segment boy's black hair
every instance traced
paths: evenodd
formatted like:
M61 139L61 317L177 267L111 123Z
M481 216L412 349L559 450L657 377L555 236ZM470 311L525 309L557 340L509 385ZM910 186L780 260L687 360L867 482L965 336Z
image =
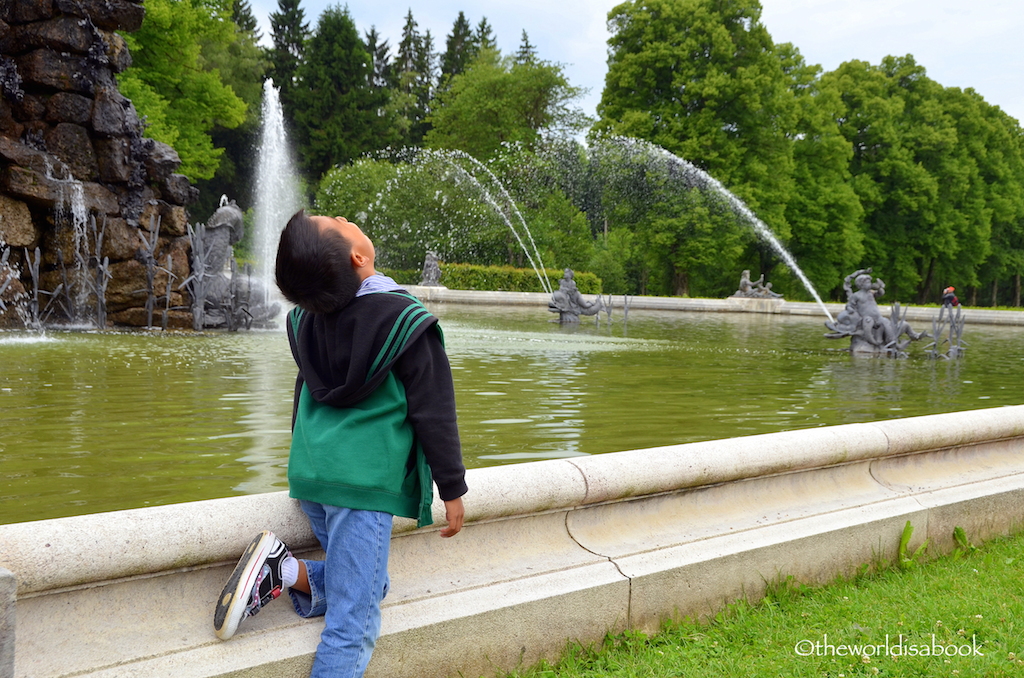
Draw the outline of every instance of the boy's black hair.
M302 209L289 219L281 235L277 252L275 272L276 283L286 299L308 312L326 314L344 307L354 298L361 281L352 265L351 258L352 245L345 237L336 231L328 229L322 230Z

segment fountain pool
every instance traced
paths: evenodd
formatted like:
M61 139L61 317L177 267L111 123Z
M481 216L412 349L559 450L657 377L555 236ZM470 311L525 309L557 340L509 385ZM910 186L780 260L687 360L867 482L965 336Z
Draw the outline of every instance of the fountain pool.
M599 453L818 426L1017 404L1024 338L1017 328L990 326L970 327L971 354L956 361L933 361L918 353L902 361L853 358L822 336L819 317L631 310L625 325L619 313L612 322L568 327L551 322L546 308L430 304L444 327L455 378L464 453L469 468ZM0 333L0 524L284 489L294 371L283 332L256 331L247 333Z

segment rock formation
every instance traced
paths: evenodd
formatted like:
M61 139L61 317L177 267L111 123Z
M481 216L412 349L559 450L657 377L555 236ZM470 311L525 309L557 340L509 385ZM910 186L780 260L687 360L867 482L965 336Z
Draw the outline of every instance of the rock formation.
M169 274L161 268L147 292L147 268L142 251L156 225L159 229L155 258L163 265L170 255L172 278L169 305L187 310L189 302L176 286L189 275L186 207L199 196L185 176L175 173L181 162L172 147L143 137L143 126L132 103L119 93L114 75L130 66L131 57L124 41L115 31L132 32L141 26L144 15L142 0L0 0L0 247L10 249L8 266L19 273L21 287L53 293L64 282L69 297L68 269L76 264L95 270L104 264L107 323L139 326L147 324L146 300L154 294L166 299ZM80 232L83 215L102 235L100 252L94 252L97 239L85 244ZM170 311L170 327L192 327L189 310ZM38 281L29 278L29 261L38 246L41 256ZM8 308L0 326L15 324Z

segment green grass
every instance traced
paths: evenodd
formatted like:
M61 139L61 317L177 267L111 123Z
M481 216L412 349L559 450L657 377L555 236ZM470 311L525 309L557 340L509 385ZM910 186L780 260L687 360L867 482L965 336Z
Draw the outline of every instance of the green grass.
M556 665L546 664L507 674L507 678L643 678L677 676L795 677L912 676L1024 676L1024 534L991 541L975 549L961 532L957 539L960 549L936 560L896 564L822 587L806 587L787 580L771 585L767 596L755 606L742 602L731 605L705 625L688 620L667 623L659 634L650 637L635 631L607 637L599 648L570 645ZM935 649L943 651L961 650L970 656L932 656ZM856 656L839 656L842 651Z

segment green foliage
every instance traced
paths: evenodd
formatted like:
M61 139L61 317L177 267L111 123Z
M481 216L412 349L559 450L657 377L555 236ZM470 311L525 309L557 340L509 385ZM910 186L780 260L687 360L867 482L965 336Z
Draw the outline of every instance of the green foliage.
M957 545L958 550L964 553L972 553L978 550L969 540L963 528L959 526L955 526L953 534L954 540Z
M193 180L211 178L217 170L222 150L214 147L210 133L216 125L227 128L237 127L245 120L246 105L223 80L220 72L204 53L215 55L236 41L235 25L231 20L231 5L225 0L147 0L145 18L141 29L126 37L133 59L133 66L119 75L119 86L149 123L146 134L175 148L182 161L179 171Z
M372 59L360 37L348 11L329 6L320 16L315 33L305 46L305 59L295 71L300 84L292 94L296 137L301 150L299 160L307 176L319 178L332 166L349 162L363 154L385 146L389 141L389 123L380 113L386 102L386 94L372 84Z
M467 264L456 264L440 263L441 284L452 289L505 291L514 292L545 292L535 270L508 266L483 266ZM574 279L580 292L584 294L600 294L602 290L602 280L592 273L574 271ZM557 289L564 271L546 268L543 273L552 289Z
M587 217L562 190L552 185L542 166L544 162L533 150L521 144L505 145L487 166L508 191L529 226L532 237L539 249L542 261L552 263L564 268L587 269L593 255L595 245ZM520 266L525 264L525 253L520 249L510 254L510 263Z
M410 10L394 50L373 28L361 39L348 9L328 7L311 33L299 0L279 0L271 19L273 47L263 53L248 0L147 0L145 26L128 39L136 65L119 76L122 91L147 119L147 135L172 145L183 159L182 172L201 184L200 214L212 213L222 192L247 206L263 76L269 73L278 85L306 182L318 181L321 210L359 218L380 243L383 259L402 270L418 268L427 249L459 263L528 265L527 256L509 225L525 219L544 264L598 272L607 290L622 293L723 296L731 293L743 268L762 275L789 299L810 299L795 275L744 221L705 188L695 189L657 157L662 149L704 169L746 203L786 246L822 296L842 300L841 279L852 270L870 266L887 282L888 300L934 302L946 285L955 285L963 302L1018 303L1024 266L1024 135L1018 123L972 90L941 87L910 56L885 58L878 66L851 60L828 74L807 63L794 45L773 43L757 0L628 0L610 11L609 68L589 149L575 139L589 122L574 105L581 91L568 83L561 66L543 60L524 31L517 53L503 58L486 17L473 27L461 11L439 54L428 31L421 34ZM467 152L495 173L515 202L491 202L464 172L432 163L356 160L378 149L406 144ZM623 135L650 143L645 147L599 143L610 135Z
M545 292L536 272L533 268L525 269L508 266L483 266L468 264L452 264L440 262L441 284L451 289L512 291L517 292ZM422 278L422 269L394 269L377 267L377 271L392 278L401 285L418 285ZM596 274L585 272L574 273L574 279L577 283L577 287L583 294L600 294L602 290L602 281ZM557 289L563 272L545 268L543 274L553 289Z
M603 291L612 294L624 294L633 293L635 289L629 278L629 262L635 260L633 241L633 234L626 229L618 229L609 233L607 237L598 239L590 263L586 268L591 271L602 280Z
M506 678L585 678L669 676L715 676L719 677L780 676L807 678L826 676L922 676L945 675L1009 677L1019 675L1024 665L1020 650L1021 636L1018 620L1024 612L1024 599L1018 594L1024 539L1019 536L991 541L975 552L939 559L905 571L895 567L854 579L836 581L826 586L803 585L786 576L768 584L766 597L757 604L739 600L705 620L679 619L666 622L658 634L648 635L632 630L607 635L598 645L569 644L559 660L517 669ZM980 654L945 655L945 647L978 649ZM932 653L933 642L944 652L940 657ZM870 646L866 652L853 653L854 646Z
M847 273L858 268L864 255L864 235L861 229L863 209L851 182L850 163L853 155L852 144L841 134L837 122L843 109L842 99L837 92L822 87L819 80L820 67L807 65L800 54L790 44L777 45L777 51L785 72L789 75L797 109L793 140L793 189L785 208L785 217L790 226L791 236L786 246L816 289L825 294L838 287ZM772 276L787 289L799 289L800 283L793 277L782 281L777 270Z
M321 213L342 214L354 219L376 243L381 266L404 269L420 266L427 251L434 251L441 260L486 265L505 264L524 267L539 254L540 261L566 267L585 269L593 255L593 243L586 218L558 191L515 195L515 203L505 200L497 186L485 187L478 175L488 182L486 171L460 161L461 155L422 154L404 162L363 158L352 164L330 170L319 185L314 208ZM515 211L525 219L525 230Z
M911 523L908 519L902 532L898 548L898 564L900 568L904 570L909 569L917 565L918 558L924 553L930 540L927 539L911 553L907 547L914 531Z
M300 6L301 0L278 0L278 11L270 13L272 46L268 55L271 63L269 73L275 84L280 90L280 98L287 117L293 120L297 110L294 95L297 90L298 73L299 67L306 59L305 48L310 35L309 25L305 20L304 10Z
M462 74L466 69L476 52L476 45L471 27L464 13L460 11L453 25L452 31L446 38L446 51L440 56L440 89L446 89L450 81L454 76Z
M598 112L600 119L596 129L651 141L706 170L746 202L784 240L789 234L783 210L792 189L792 145L786 135L793 129L796 111L790 85L766 28L760 22L759 2L720 2L716 0L645 0L623 3L610 12L609 67Z
M1007 135L1008 127L976 95L942 87L927 77L924 69L910 57L886 57L878 67L859 61L848 62L822 78L823 87L838 93L844 102L840 130L853 147L851 166L855 189L864 208L866 258L876 270L886 271L886 283L893 297L912 296L921 304L951 282L961 287L978 283L976 273L990 255L994 212L999 211L1002 226L1020 223L1019 187L1006 192L1010 185L1019 186L1019 145ZM991 261L998 267L1000 256ZM988 148L1000 148L990 155Z
M482 198L480 185L457 166L441 161L391 163L385 160L364 159L347 167L333 168L324 178L317 194L316 209L324 213L348 215L355 219L377 246L377 254L382 266L405 269L421 266L427 251L434 251L441 260L483 264L505 263L519 246L499 213Z
M315 196L314 209L318 214L343 215L366 228L373 228L368 222L375 203L387 187L389 182L397 177L399 169L397 165L384 161L362 158L351 164L332 168L324 177Z
M374 26L365 34L365 43L368 52L371 56L372 68L372 76L371 81L374 86L379 88L392 86L394 76L390 59L390 46L388 41L381 38Z
M393 103L398 104L392 108L402 118L402 128L405 134L399 141L405 145L420 145L429 128L428 113L435 86L435 56L433 52L433 39L429 31L421 34L410 8L406 17L401 39L398 46L394 68Z
M213 178L196 182L199 193L199 201L190 208L191 213L202 218L212 215L219 205L220 196L227 195L236 200L245 209L254 195L255 151L258 141L262 107L263 83L270 64L263 49L258 45L259 37L256 20L246 0L234 0L232 18L235 24L235 39L230 42L204 42L203 55L220 73L225 84L245 102L247 109L245 121L235 128L216 126L211 131L211 138L215 147L225 149Z
M542 135L572 134L581 130L586 119L571 103L581 95L581 90L568 84L560 66L537 60L520 63L511 58L502 58L496 50L482 49L462 74L452 77L449 88L440 92L427 119L431 127L424 140L427 147L432 148L462 150L479 159L491 158L503 144L521 142L529 144L539 140Z
M168 110L169 102L155 89L144 80L140 71L129 69L118 75L118 87L120 92L133 103L145 125L145 136L162 142L174 147L177 141L179 134L178 128L168 120Z

